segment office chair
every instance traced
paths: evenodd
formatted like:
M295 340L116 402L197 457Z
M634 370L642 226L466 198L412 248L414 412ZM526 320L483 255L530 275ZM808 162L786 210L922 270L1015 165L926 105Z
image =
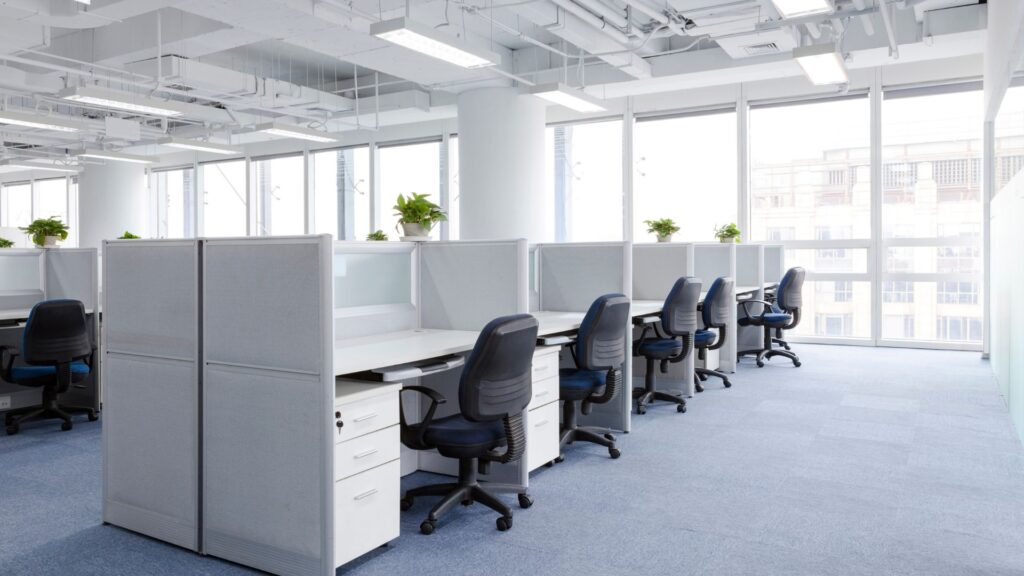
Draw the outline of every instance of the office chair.
M91 372L95 349L90 342L84 305L78 300L51 300L38 303L33 308L25 325L20 356L23 365L14 366L19 354L8 347L0 347L0 356L3 367L0 375L5 381L22 386L42 388L42 406L8 411L5 416L6 431L9 436L18 433L22 424L35 420L58 418L62 420L61 431L71 430L73 426L70 412L86 412L90 421L98 419L95 409L82 406L63 405L58 402L58 395L67 391L72 384L85 380Z
M739 319L739 324L746 326L759 326L764 328L764 337L763 348L756 356L757 367L764 367L764 361L775 356L782 356L791 359L795 367L802 366L799 357L788 349L782 350L771 347L778 338L773 338L773 331L782 330L790 330L798 325L801 317L802 299L802 287L806 271L801 267L795 267L788 270L777 287L774 298L770 300L746 300L741 303L745 317ZM758 303L764 306L760 315L752 315L748 307L752 303Z
M733 289L734 283L732 278L725 277L716 279L710 287L704 299L701 314L703 329L697 330L694 336L694 345L698 352L698 359L705 360L707 351L720 349L724 344L726 339L729 308L732 306L730 295ZM697 392L704 392L702 382L712 376L722 379L724 385L727 389L732 385L727 375L718 371L699 367L695 367L695 388ZM716 336L715 329L718 331Z
M607 447L611 458L618 459L621 454L611 433L592 427L578 426L577 403L583 415L589 414L593 404L604 404L615 398L622 384L623 376L622 366L626 359L626 332L630 316L630 300L622 294L608 294L599 297L592 303L581 324L575 341L568 345L577 368L560 369L560 398L563 402L563 414L561 428L560 446L564 447L576 441L585 441ZM556 461L561 461L564 457L560 455Z
M633 389L637 413L642 415L646 413L647 405L656 400L662 400L676 404L678 413L686 412L686 402L681 393L673 393L656 390L655 364L659 361L661 373L667 372L669 363L676 363L685 359L689 353L697 327L697 306L700 298L701 280L691 277L683 277L678 279L667 297L661 314L660 329L657 324L644 324L640 339L634 344L634 354L644 356L646 360L645 387ZM647 334L653 330L655 338L647 339Z
M432 402L420 423L410 424L402 408L400 412L402 444L414 450L437 450L441 455L459 460L458 482L419 487L407 491L401 500L401 510L408 510L418 496L443 496L419 528L424 535L433 533L439 519L457 503L465 505L480 502L501 514L497 521L497 530L504 531L512 527L511 509L489 492L517 492L520 506L527 509L533 502L522 486L487 483L487 491L478 483L478 474L488 474L491 462L510 462L521 458L525 452L526 442L523 414L532 397L532 361L539 323L532 316L523 314L496 318L483 328L464 366L459 385L459 402L461 413L434 420L434 414L438 405L446 403L446 399L437 391L421 386L405 386L401 392L413 391L427 396Z

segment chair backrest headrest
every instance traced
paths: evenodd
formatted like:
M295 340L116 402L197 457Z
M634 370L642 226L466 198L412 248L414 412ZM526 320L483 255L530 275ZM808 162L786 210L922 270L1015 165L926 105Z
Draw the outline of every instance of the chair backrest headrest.
M626 359L626 333L630 318L630 300L623 294L614 293L600 296L592 303L581 324L576 343L576 361L579 368L586 370L605 370L619 367Z
M682 277L677 280L666 299L662 312L662 327L667 334L674 336L679 336L685 334L694 334L697 328L697 306L699 302L701 288L702 284L700 279L693 277Z
M532 362L538 330L538 321L527 313L497 318L488 323L481 332L465 364L461 377L459 391L460 408L464 417L472 421L491 421L522 412L530 402L532 395Z
M795 267L788 270L780 282L776 292L776 305L783 311L790 312L802 308L802 287L805 276L805 269L801 267Z
M714 280L704 299L702 310L702 320L705 328L720 328L726 325L729 312L732 305L730 295L733 291L734 279L727 277L719 277Z
M38 303L33 308L26 323L23 334L22 357L27 364L46 365L69 362L89 355L92 349L89 337L85 310L82 302L75 300L51 300Z

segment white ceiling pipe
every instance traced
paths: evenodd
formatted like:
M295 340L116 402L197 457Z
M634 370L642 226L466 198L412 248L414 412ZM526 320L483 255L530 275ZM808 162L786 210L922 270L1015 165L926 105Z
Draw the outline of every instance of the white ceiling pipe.
M5 8L17 10L26 13L17 20L47 26L66 29L94 29L154 11L184 3L187 0L151 0L144 2L133 0L124 0L71 13L67 15L55 14L52 8L59 3L48 0L4 0L3 4Z
M620 31L607 25L607 23L579 5L569 0L551 0L555 5L572 14L591 26L601 31L610 38L626 47L631 47L631 42L630 38Z
M671 31L676 34L681 36L688 35L687 31L675 21L668 17L663 10L648 4L646 0L624 0L626 4L643 13L661 24L668 26Z
M875 31L870 15L860 15L860 21L866 34L870 36L874 35ZM859 10L865 10L866 5L864 0L853 0L852 3L855 8Z
M599 17L621 30L627 30L630 22L626 19L625 12L612 7L600 0L572 0L576 3L582 6Z
M895 35L888 10L889 10L886 0L878 0L878 9L881 14L886 31L889 44L890 54L893 59L899 59L899 50Z

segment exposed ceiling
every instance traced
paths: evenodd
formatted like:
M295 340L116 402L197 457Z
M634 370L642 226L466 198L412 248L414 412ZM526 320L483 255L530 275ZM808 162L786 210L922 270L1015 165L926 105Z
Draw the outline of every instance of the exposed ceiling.
M605 98L800 75L791 49L813 43L836 42L850 69L902 62L945 58L982 51L985 8L978 0L831 0L832 12L784 19L771 0L415 0L407 4L405 0L93 0L89 7L73 0L0 0L0 90L6 111L81 123L75 132L0 123L5 159L75 164L74 151L89 148L155 155L175 151L158 142L170 136L239 144L276 137L254 128L270 121L333 132L429 119L450 112L457 92L487 86L519 86L560 81ZM448 38L452 44L480 47L501 56L501 65L477 69L462 68L391 43L369 34L372 23L403 16ZM134 104L172 102L179 115L169 117L62 98L68 89L83 86L113 90ZM140 127L134 131L106 118L131 120Z

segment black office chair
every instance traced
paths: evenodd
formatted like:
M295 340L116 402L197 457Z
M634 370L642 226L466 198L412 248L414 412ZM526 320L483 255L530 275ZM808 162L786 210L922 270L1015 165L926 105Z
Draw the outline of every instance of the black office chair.
M644 356L646 361L645 387L633 389L637 413L645 415L648 404L655 400L661 400L677 404L677 412L686 412L686 402L681 392L656 391L655 363L660 363L661 373L667 372L669 363L678 363L686 358L691 349L694 335L697 329L697 308L700 297L701 280L691 277L683 277L678 279L667 297L662 311L660 324L644 324L640 339L634 344L634 354ZM653 330L655 338L648 339L647 335Z
M487 474L491 462L507 463L519 459L525 453L526 441L523 414L532 397L532 362L538 330L537 320L528 314L497 318L484 327L464 366L459 385L459 401L461 413L435 420L433 416L438 405L446 403L446 399L437 391L421 386L406 386L401 392L412 391L426 395L432 401L422 422L409 424L403 409L400 413L402 444L416 450L437 450L441 455L459 460L458 482L419 487L407 491L400 502L402 510L408 510L418 496L443 496L419 528L423 534L430 534L435 530L438 519L458 503L468 505L478 501L503 515L497 519L497 530L504 531L512 527L511 509L478 484L478 474ZM533 502L522 486L487 483L488 490L499 492L517 491L520 507L529 508Z
M594 427L582 427L578 425L577 404L582 414L589 414L593 404L601 404L609 402L616 397L622 384L623 376L622 366L626 359L626 336L630 315L630 300L622 294L609 294L598 297L591 305L578 331L576 340L569 345L577 368L560 370L560 398L563 402L560 445L564 447L576 441L584 441L606 446L612 459L618 458L621 454L611 433ZM560 454L558 461L564 459Z
M764 367L764 361L775 356L789 357L796 367L802 366L799 357L788 349L782 350L773 348L773 341L778 341L772 336L774 330L789 330L796 327L800 323L802 303L802 287L806 271L801 267L795 267L788 270L779 284L773 300L748 300L741 303L744 311L744 317L739 319L739 325L759 326L764 328L764 337L763 348L756 356L757 367ZM752 315L748 305L758 303L763 306L761 314Z
M42 405L9 411L4 415L7 435L17 434L22 424L30 421L54 418L62 419L61 430L67 431L73 428L71 412L86 412L90 421L97 420L96 410L88 407L59 404L57 397L67 391L72 384L85 380L90 374L95 351L89 337L84 305L78 300L51 300L38 303L33 308L25 325L20 355L8 347L0 347L3 380L21 386L42 388ZM22 361L15 366L18 357Z
M694 338L694 345L698 352L698 359L705 360L707 351L720 349L726 341L728 317L729 310L732 305L730 295L733 291L734 283L732 278L725 277L716 279L709 288L702 305L701 318L704 328L696 331ZM722 379L724 385L727 389L732 385L728 377L724 373L707 368L695 367L695 388L697 392L704 392L702 382L713 376ZM718 331L716 336L715 329Z

